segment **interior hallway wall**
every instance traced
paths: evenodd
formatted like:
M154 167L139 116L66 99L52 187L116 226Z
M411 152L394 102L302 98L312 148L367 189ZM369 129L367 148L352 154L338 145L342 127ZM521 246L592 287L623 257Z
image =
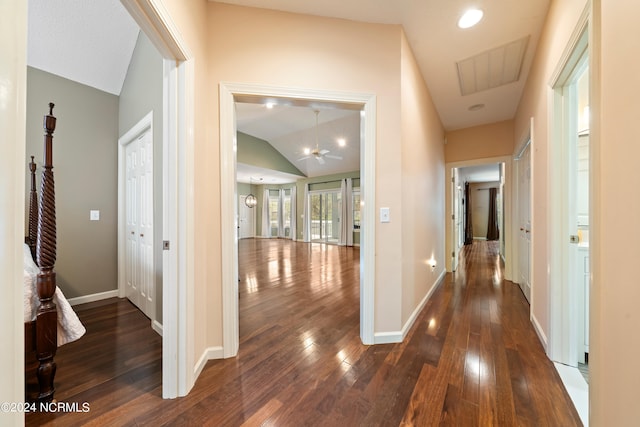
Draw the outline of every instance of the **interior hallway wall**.
M137 40L119 98L119 136L121 137L150 112L153 111L153 168L154 176L153 180L154 190L153 194L154 216L154 272L156 295L156 320L162 323L162 253L163 205L163 64L163 58L144 33L140 31Z
M26 165L28 156L34 155L38 165L37 178L39 192L43 158L43 116L48 113L48 102L56 104L53 113L58 119L53 141L53 157L56 186L57 247L58 253L56 264L57 284L67 298L71 298L117 290L117 167L118 111L118 96L33 68L27 67L27 100L26 149L24 161L25 182L31 183ZM100 210L100 221L90 221L90 210Z

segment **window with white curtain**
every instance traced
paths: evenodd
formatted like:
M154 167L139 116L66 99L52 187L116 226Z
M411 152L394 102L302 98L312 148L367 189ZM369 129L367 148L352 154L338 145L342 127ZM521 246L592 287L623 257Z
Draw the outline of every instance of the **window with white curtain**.
M279 237L279 229L280 207L280 190L274 189L276 190L270 189L269 192L269 237Z
M283 233L284 237L291 238L291 223L292 219L291 198L291 189L283 189L282 192L282 223L284 228Z

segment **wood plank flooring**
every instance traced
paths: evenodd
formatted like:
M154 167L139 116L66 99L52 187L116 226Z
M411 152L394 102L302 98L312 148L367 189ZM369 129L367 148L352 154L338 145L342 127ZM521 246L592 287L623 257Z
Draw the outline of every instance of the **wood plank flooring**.
M26 425L94 425L293 426L314 425L337 426L420 426L443 425L468 426L567 426L582 425L551 362L547 358L529 321L528 306L517 285L504 280L495 242L479 242L464 248L458 272L447 275L415 322L403 344L363 346L359 338L359 249L298 243L285 240L251 239L240 241L240 351L237 358L209 361L188 397L171 400L161 400L161 339L150 329L149 320L124 300L79 307L78 312L89 332L79 341L60 348L57 359L59 367L56 382L58 401L90 403L89 413L27 414Z

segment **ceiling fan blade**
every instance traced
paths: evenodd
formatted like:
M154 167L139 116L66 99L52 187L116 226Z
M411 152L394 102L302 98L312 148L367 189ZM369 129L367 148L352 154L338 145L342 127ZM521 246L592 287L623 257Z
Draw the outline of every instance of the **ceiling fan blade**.
M299 161L305 160L307 159L311 157L312 156L309 155L302 157L297 160Z
M324 149L323 149L319 151L320 156L321 155L325 155L329 153L331 151Z
M321 165L325 164L325 160L322 157L318 156L316 158L320 164L323 164Z
M325 154L325 157L338 160L342 160L344 159L340 156L327 154L326 156Z

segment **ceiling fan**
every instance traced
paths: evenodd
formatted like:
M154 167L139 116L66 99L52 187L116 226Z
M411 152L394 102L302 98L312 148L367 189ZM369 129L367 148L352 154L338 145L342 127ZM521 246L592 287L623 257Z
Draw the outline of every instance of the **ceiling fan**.
M342 160L342 156L331 155L329 150L323 149L319 149L318 140L318 120L319 110L314 110L316 116L315 135L316 145L314 149L305 149L305 156L304 156L297 160L300 161L305 160L313 157L321 164L325 164L325 157L331 159Z

